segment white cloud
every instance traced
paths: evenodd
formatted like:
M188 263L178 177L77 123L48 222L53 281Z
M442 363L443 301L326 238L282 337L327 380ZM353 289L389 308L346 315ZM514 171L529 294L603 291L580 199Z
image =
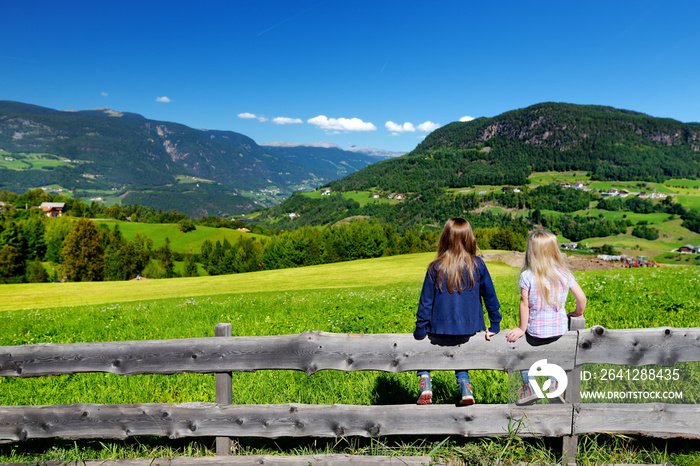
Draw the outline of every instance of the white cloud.
M474 120L474 117L468 116L464 116L459 119L460 122L466 122Z
M292 124L300 124L304 122L301 119L297 118L280 117L276 117L272 119L272 122L279 125Z
M108 96L108 93L103 91L102 93L101 91L101 95L105 97Z
M262 115L258 115L246 112L242 113L240 113L237 115L239 118L246 119L256 119L261 122L269 121L268 120L268 118L267 118Z
M170 103L172 101L166 96L163 96L155 98L156 102L166 103Z
M422 132L431 132L441 127L441 125L430 121L427 121L417 126L417 129Z
M376 126L369 122L365 122L358 118L328 118L323 114L307 120L307 122L321 129L328 131L373 131L377 129Z
M406 132L415 132L415 126L409 122L405 122L402 126L391 121L387 121L384 126L395 135Z

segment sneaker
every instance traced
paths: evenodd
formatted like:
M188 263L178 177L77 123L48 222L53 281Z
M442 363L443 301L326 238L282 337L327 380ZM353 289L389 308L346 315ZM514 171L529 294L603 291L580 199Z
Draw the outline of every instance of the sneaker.
M432 394L431 381L430 377L420 377L420 393L419 398L417 402L418 405L426 405L432 403Z
M550 403L555 404L564 404L565 402L564 398L560 395L553 398L548 398ZM555 380L553 380L550 385L550 386L547 391L547 393L551 393L555 392L558 388L558 382Z
M470 383L461 380L458 384L460 389L461 396L460 405L473 405L475 402L471 388Z
M532 390L529 383L524 383L518 390L518 398L515 404L519 406L525 406L533 404L538 398L538 397Z

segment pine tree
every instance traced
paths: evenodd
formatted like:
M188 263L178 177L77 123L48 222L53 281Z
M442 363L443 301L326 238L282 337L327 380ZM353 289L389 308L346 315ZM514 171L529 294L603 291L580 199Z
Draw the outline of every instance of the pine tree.
M64 244L61 252L63 260L63 272L69 281L100 281L103 277L103 268L105 260L104 253L102 247L102 239L99 232L93 223L87 219L81 218L75 222L74 226L64 240Z

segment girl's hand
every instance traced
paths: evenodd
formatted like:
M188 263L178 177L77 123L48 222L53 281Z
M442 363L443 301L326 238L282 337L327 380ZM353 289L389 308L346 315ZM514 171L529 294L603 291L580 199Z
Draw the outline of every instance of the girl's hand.
M509 330L506 336L507 341L512 343L516 341L521 337L523 336L525 332L521 329L519 328L520 327Z
M496 335L499 332L491 332L487 329L485 332L485 339L488 341L490 341L492 336Z

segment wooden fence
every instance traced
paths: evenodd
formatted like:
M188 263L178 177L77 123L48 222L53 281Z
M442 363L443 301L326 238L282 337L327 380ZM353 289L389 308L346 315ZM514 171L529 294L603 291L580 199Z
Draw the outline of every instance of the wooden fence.
M465 344L452 347L432 345L429 340L415 341L410 334L336 334L312 331L294 335L255 337L230 337L230 324L217 324L216 337L173 340L29 345L0 347L0 377L37 377L92 372L132 375L143 374L216 373L216 403L150 404L118 405L79 404L42 406L0 406L0 444L43 438L124 438L141 435L176 437L217 436L217 454L230 454L230 437L305 437L420 435L505 436L517 429L517 436L562 437L564 463L576 456L577 435L600 432L635 434L664 438L671 437L700 438L698 405L653 403L637 404L579 403L580 367L588 362L635 366L649 365L672 366L677 363L700 361L700 328L665 328L609 330L599 326L584 330L584 319L573 319L572 330L552 344L536 347L528 345L524 338L509 344L505 338L475 338ZM547 404L522 407L506 404L459 407L452 405L407 405L377 406L289 404L279 405L232 405L231 373L236 371L299 370L311 374L322 370L403 372L423 369L442 370L464 369L513 371L526 369L542 358L570 372L565 404Z

